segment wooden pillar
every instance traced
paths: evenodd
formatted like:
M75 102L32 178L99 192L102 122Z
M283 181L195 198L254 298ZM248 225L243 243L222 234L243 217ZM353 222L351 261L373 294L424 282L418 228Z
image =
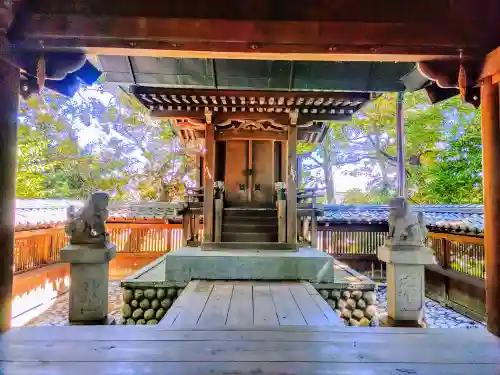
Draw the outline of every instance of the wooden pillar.
M280 179L279 181L286 182L287 170L287 156L288 150L287 146L288 142L282 141L280 145L281 151L280 149L281 155L281 164L280 168L281 172Z
M221 242L222 238L222 230L223 216L224 204L223 206L224 192L223 194L224 185L223 181L218 181L215 191L215 207L214 230L214 242Z
M317 248L317 235L318 237L317 228L317 216L316 205L317 207L316 200L316 192L313 193L312 202L312 210L313 208L311 219L311 247L313 248Z
M481 92L482 130L483 157L484 211L485 220L484 231L485 264L486 276L486 303L487 323L488 331L500 337L500 172L500 118L499 114L500 108L498 84L492 84L492 77L484 79Z
M404 107L403 109L404 94L401 92L397 94L396 105L396 118L397 152L397 166L398 196L407 198L406 183L405 149L404 121Z
M287 184L287 244L297 244L297 172L296 168L297 164L297 131L296 122L291 119L291 124L288 128L288 141Z
M215 152L214 127L211 121L207 121L205 128L205 147L206 151L205 162L205 166L204 205L203 203L204 211L204 242L213 242L214 201L214 178Z
M200 155L196 155L195 158L195 164L197 169L196 179L195 184L196 182L196 187L199 188L203 186L203 175L202 158Z
M1 166L0 171L0 292L0 333L10 328L13 273L15 195L16 160L17 152L17 123L19 99L19 86L20 74L19 69L12 66L0 59L0 162Z

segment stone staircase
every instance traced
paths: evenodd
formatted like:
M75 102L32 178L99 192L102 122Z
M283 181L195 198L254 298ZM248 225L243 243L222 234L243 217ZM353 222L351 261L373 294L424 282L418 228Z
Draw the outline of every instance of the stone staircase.
M222 242L232 243L236 242L247 243L272 243L278 241L278 233L277 210L274 208L241 208L232 207L224 209L222 231Z

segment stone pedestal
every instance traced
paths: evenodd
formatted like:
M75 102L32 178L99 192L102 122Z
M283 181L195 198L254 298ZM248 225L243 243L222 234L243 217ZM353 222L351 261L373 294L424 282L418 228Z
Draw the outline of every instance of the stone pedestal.
M60 257L62 262L70 263L70 273L71 279L69 305L69 323L86 323L86 324L105 322L108 312L108 289L109 261L116 256L116 245L110 244L97 246L84 244L70 244L61 250Z
M378 249L378 259L387 263L387 307L388 317L396 325L416 325L423 323L425 303L425 264L433 264L433 254L431 250L423 246L397 247L383 246Z

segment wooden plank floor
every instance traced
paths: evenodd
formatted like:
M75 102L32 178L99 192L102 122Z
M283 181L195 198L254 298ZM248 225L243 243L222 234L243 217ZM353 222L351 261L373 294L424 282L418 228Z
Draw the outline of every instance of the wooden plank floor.
M199 325L206 327L241 326L259 326L264 327L286 325L302 326L313 325L317 326L344 325L341 320L310 284L298 282L275 282L267 283L263 282L227 281L191 281L160 323L160 325L192 326Z
M150 326L110 326L38 327L13 329L0 337L0 374L7 375L88 375L117 375L121 374L140 375L262 374L289 375L324 375L328 374L353 375L491 375L500 374L500 340L483 330L449 329L426 329L341 327L333 326L276 326L265 328L243 327L202 328L198 326L188 329L172 325ZM225 301L226 290L220 290L220 300Z

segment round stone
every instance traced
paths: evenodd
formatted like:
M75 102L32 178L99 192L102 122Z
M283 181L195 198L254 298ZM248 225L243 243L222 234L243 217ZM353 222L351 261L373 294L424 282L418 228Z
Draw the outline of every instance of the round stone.
M347 300L348 299L349 299L351 295L350 291L346 290L343 290L341 294L343 298Z
M331 290L330 294L332 299L335 300L336 300L340 299L341 295L341 294L340 290Z
M351 318L349 321L349 325L352 326L359 326L359 322L356 320Z
M134 296L134 292L130 289L125 289L123 292L123 302L128 304L132 301Z
M177 292L178 291L174 288L168 288L167 291L167 295L168 297L172 297L176 296Z
M341 310L341 311L345 309L346 305L346 301L342 299L339 299L336 304L337 309Z
M161 305L160 306L160 301L159 299L155 299L151 301L151 307L152 309L157 310L159 309Z
M167 298L166 298L161 301L161 307L167 310L172 304L172 303L171 299Z
M356 307L356 301L353 299L348 299L346 302L346 308L348 308L350 310L354 310Z
M351 319L352 315L351 311L347 309L343 309L341 314L342 318L343 318L347 320Z
M122 307L121 311L123 319L124 318L128 318L132 316L132 309L130 305L128 304L124 304Z
M147 324L149 325L158 324L158 320L154 319L152 319L148 321Z
M368 291L364 292L362 297L368 305L374 305L376 302L376 293L372 291Z
M334 310L336 306L336 302L332 299L328 299L326 300L329 305L330 305Z
M362 310L364 310L366 306L366 302L362 299L358 299L360 300L357 300L357 308L358 308Z
M153 319L155 316L155 311L153 309L149 309L144 312L144 319L147 321Z
M352 313L352 317L357 320L361 320L364 316L363 311L358 309L355 309Z
M359 325L362 326L369 326L370 324L370 320L365 317L364 317L359 320Z
M130 318L126 320L126 324L129 325L135 325L135 320L131 318Z
M372 319L376 316L377 312L376 307L373 305L368 305L364 311L364 315L367 319L371 320Z
M329 295L328 291L323 289L324 290L320 290L319 293L324 299L326 299L330 296Z
M156 312L155 316L158 321L162 319L166 312L164 308L159 308Z
M164 299L166 296L166 290L163 288L159 288L157 291L157 298L160 300Z
M150 301L147 299L143 299L139 304L140 308L143 308L141 309L146 310L150 308Z
M358 290L354 290L356 291L352 291L351 295L351 299L352 298L356 300L358 300L362 298L363 292Z
M132 300L130 304L133 309L134 307L134 309L138 307L139 307L139 301L135 300Z
M142 319L138 319L140 320L137 320L136 325L144 325L146 324L146 320Z
M143 309L139 308L138 308L133 311L132 318L136 320L142 318L144 313Z
M144 295L147 299L151 300L155 298L156 298L156 290L151 288L144 290Z
M177 291L177 296L180 296L184 289L185 288L178 288Z
M143 299L144 298L144 294L143 290L139 289L135 289L134 292L134 299L138 300L139 301Z

